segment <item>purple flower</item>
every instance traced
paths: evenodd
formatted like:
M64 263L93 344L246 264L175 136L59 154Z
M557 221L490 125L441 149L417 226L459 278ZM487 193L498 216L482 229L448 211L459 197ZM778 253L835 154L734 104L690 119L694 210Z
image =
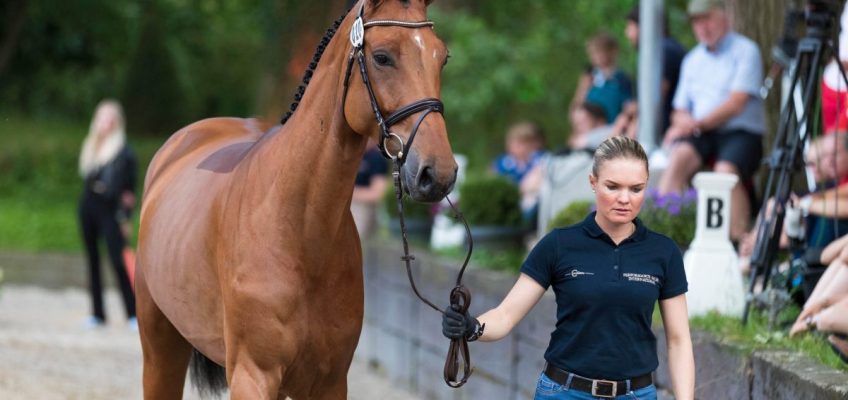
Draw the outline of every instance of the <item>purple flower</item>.
M684 194L683 197L684 201L688 201L687 202L691 201L693 202L697 200L697 190L693 188L689 188Z
M673 216L676 216L680 214L681 208L679 204L671 204L667 209L668 213Z

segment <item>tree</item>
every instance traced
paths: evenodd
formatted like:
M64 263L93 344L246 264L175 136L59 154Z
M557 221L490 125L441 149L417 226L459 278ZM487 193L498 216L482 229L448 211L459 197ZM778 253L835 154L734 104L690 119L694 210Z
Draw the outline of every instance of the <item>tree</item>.
M0 11L3 16L4 27L3 32L3 38L0 42L0 75L2 75L17 47L19 38L27 17L27 0L11 0L0 6Z
M315 49L327 28L351 5L349 0L334 0L312 1L286 0L272 4L265 2L265 14L272 17L264 21L267 45L263 62L262 83L258 96L259 110L269 120L276 121L288 110L294 90L300 83L303 74L311 59Z

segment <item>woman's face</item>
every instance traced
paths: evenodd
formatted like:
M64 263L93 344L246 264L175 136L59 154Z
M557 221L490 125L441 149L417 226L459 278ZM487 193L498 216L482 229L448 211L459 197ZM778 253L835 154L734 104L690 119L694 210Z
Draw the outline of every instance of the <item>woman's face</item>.
M597 216L612 224L622 224L629 223L635 219L639 212L643 203L648 180L648 174L645 162L635 159L622 157L607 161L600 166L598 176L590 175L590 182L596 195Z
M103 106L98 109L95 118L94 129L98 136L104 137L113 132L117 125L117 112L113 107Z

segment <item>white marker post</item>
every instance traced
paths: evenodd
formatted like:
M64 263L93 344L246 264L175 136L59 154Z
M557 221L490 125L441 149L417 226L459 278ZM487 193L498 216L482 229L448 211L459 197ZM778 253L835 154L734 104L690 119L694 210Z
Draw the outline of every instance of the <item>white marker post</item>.
M440 208L447 211L441 212L435 216L431 232L430 245L432 249L442 249L462 246L466 240L466 231L464 225L454 221L452 212L446 198L440 202ZM467 157L463 155L454 153L454 156L458 166L458 171L456 180L453 191L447 195L454 204L457 204L459 199L458 189L465 180L465 173L468 163ZM450 217L444 214L452 215Z
M729 239L730 211L730 193L739 178L735 175L722 173L702 172L695 175L693 182L698 192L697 223L695 237L684 257L684 264L689 287L687 295L689 316L703 315L712 310L727 315L739 316L743 308L745 291L741 273L738 268L737 255Z

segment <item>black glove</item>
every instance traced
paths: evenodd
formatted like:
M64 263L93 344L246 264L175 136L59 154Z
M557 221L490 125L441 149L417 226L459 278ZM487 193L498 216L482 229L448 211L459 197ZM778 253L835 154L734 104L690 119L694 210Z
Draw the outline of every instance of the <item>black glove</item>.
M457 305L451 305L450 307L446 308L443 317L443 335L448 338L453 339L468 338L475 332L479 323L476 318L471 317L467 311L463 314L459 312L461 306Z

